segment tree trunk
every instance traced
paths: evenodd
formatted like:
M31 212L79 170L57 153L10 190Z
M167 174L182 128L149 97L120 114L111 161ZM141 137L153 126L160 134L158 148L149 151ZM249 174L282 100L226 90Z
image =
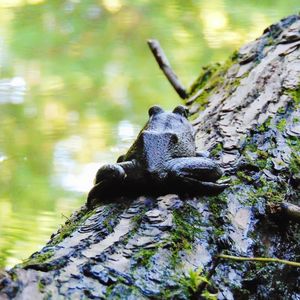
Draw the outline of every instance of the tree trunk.
M216 296L221 299L300 299L300 269L286 264L246 262L226 260L217 256L222 253L237 256L277 258L294 261L300 261L299 216L289 203L300 205L300 50L300 16L295 14L266 29L260 38L244 46L222 65L216 64L204 68L192 88L187 103L191 111L195 129L197 146L201 150L208 150L213 158L218 160L231 180L231 186L221 194L214 197L180 198L176 195L167 195L157 198L141 197L98 206L95 210L88 212L85 207L74 213L64 226L55 233L45 247L23 263L0 275L0 299L119 299L212 299Z

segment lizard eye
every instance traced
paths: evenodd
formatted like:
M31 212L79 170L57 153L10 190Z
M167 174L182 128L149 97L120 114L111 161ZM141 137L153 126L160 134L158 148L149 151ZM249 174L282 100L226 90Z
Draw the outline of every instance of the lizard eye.
M176 107L173 111L173 113L178 114L186 118L188 117L189 113L188 108L187 108L184 106L180 105Z
M150 118L153 114L156 114L164 112L162 108L160 106L154 105L156 106L152 106L149 110L148 113Z

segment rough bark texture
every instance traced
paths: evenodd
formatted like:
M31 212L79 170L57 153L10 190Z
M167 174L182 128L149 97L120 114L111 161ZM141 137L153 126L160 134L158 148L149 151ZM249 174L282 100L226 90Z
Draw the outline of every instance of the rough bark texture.
M165 195L156 199L141 197L103 205L90 212L83 208L74 214L41 251L35 253L25 262L0 276L0 299L7 299L107 299L177 299L202 298L213 299L213 293L220 299L300 299L300 269L282 264L225 261L216 258L220 252L238 256L261 256L300 261L299 217L292 220L291 214L286 213L284 202L300 204L300 53L300 16L290 16L265 30L261 37L243 47L224 64L205 67L191 89L191 96L187 102L194 117L194 125L197 131L197 144L200 150L209 150L227 171L227 177L231 177L231 187L217 197L205 197L180 199L175 195ZM204 283L209 278L210 284Z

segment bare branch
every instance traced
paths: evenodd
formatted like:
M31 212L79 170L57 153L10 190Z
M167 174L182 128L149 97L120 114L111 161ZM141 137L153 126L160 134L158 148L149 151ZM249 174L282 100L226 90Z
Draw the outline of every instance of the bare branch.
M171 66L164 52L159 43L159 41L152 39L151 39L147 41L147 42L158 64L160 68L163 72L168 80L176 91L179 96L183 99L187 99L187 93L185 88L179 80L177 76L171 67Z

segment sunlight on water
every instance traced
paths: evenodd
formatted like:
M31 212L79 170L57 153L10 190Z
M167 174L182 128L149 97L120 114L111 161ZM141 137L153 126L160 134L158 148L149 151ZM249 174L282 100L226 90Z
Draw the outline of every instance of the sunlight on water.
M19 104L24 102L24 98L26 90L26 84L25 80L21 77L15 77L11 79L1 79L0 82L0 104L10 103L15 104Z
M241 1L227 0L195 1L161 1L139 0L130 1L116 0L89 1L71 0L54 1L46 0L0 0L0 185L0 268L9 268L42 247L69 215L84 203L97 169L103 164L115 162L118 156L125 153L146 120L148 107L158 103L168 110L179 104L180 100L163 76L146 45L146 40L151 37L159 39L170 61L183 83L188 87L197 76L202 66L214 61L223 61L237 48L244 43L259 36L266 26L289 14L299 12L299 0L275 1Z
M87 144L84 137L73 135L55 145L53 164L54 166L53 179L56 185L59 185L66 190L84 193L91 189L95 175L100 166L106 163L114 163L117 157L126 152L138 132L139 127L132 124L127 120L123 120L118 123L117 126L104 130L98 130L94 129L97 134L96 138L105 140L109 138L107 135L112 135L117 137L116 144L103 150L100 144L99 147L99 151L95 151L95 162L91 163L79 163L78 158L83 153Z

